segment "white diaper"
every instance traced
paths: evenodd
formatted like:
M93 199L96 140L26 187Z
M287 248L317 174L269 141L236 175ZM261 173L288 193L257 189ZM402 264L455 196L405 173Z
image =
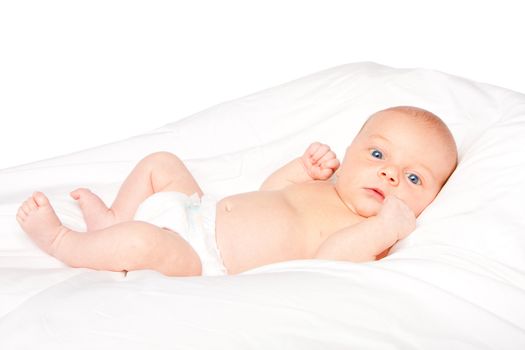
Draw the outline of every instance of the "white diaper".
M158 192L147 198L138 208L134 218L136 220L145 221L160 227L164 227L176 232L191 245L201 259L202 269L202 275L208 276L219 275L226 275L227 271L223 263L220 252L217 246L215 230L216 204L216 200L209 195L205 195L199 198L197 194L190 196L177 192Z

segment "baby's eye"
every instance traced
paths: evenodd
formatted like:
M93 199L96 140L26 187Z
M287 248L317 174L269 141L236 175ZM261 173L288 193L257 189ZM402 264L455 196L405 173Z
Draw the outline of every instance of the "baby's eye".
M408 177L409 181L413 183L413 184L420 185L421 183L420 177L415 174L411 173L407 175L409 176Z
M382 152L376 149L374 149L369 153L373 156L372 157L379 159L383 159L383 155Z

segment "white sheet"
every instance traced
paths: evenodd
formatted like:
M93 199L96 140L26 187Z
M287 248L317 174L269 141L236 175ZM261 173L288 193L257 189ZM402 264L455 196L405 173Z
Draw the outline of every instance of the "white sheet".
M113 144L0 172L0 349L106 349L113 348L138 349L266 349L270 348L325 349L371 348L376 349L525 349L525 222L521 199L525 197L525 138L525 95L429 70L417 69L396 69L366 62L341 66L214 107L154 131ZM330 144L340 157L366 117L378 109L407 104L424 107L443 117L457 138L461 163L439 196L419 219L415 233L396 245L390 256L378 262L364 264L306 260L266 266L235 277L167 278L149 270L124 274L69 268L38 250L17 226L14 215L20 202L37 189L47 192L63 221L74 228L84 228L79 209L66 193L77 186L89 186L110 203L124 177L138 159L153 151L166 150L181 155L205 191L219 196L256 189L264 178L277 167L300 153L314 139Z

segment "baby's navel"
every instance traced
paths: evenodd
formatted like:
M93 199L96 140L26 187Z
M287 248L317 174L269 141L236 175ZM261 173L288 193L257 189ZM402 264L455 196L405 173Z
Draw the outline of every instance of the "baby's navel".
M223 199L218 203L217 210L223 211L228 213L232 211L233 206L230 200L227 199Z

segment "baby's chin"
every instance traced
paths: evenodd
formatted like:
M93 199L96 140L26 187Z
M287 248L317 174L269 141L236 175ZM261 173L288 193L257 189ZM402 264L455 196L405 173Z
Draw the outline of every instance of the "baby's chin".
M362 205L354 206L353 209L355 214L362 217L367 218L375 216L377 216L381 208L381 205L377 204L379 205Z

